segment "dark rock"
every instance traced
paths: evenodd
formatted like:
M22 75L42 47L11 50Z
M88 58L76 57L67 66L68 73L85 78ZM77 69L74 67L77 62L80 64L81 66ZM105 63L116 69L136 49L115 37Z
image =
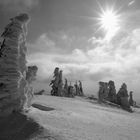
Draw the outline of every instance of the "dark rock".
M51 107L47 107L39 104L33 103L32 106L43 111L50 111L55 110L55 109Z
M42 90L40 91L33 94L35 95L44 95L45 91L46 90Z

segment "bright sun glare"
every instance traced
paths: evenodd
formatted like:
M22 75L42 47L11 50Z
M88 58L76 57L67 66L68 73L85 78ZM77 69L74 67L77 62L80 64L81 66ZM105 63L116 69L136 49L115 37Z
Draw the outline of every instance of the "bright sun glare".
M119 22L119 15L117 14L118 13L112 10L103 10L98 19L99 20L100 28L102 28L105 32L105 38L103 38L107 41L110 41L116 34L120 27Z

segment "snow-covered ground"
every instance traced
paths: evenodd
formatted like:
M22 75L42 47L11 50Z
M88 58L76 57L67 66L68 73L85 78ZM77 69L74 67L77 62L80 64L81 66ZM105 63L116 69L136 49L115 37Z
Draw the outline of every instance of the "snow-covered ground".
M140 111L138 108L135 113L131 113L124 111L120 109L110 107L106 107L102 105L96 104L98 103L93 104L84 99L80 98L67 98L50 96L46 96L42 95L43 96L36 96L33 103L37 103L44 106L49 107L55 108L55 110L49 111L42 111L36 108L32 107L30 111L29 112L29 116L33 117L41 125L48 130L53 133L60 136L64 140L140 140Z

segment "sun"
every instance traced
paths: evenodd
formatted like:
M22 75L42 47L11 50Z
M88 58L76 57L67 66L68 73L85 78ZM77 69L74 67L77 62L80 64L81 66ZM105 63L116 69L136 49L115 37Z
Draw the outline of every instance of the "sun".
M118 18L116 14L112 11L110 10L111 11L106 11L101 15L100 20L102 28L103 28L108 31L113 29L117 27L118 25Z
M109 41L115 36L117 32L120 28L120 23L119 25L120 20L120 16L121 15L117 14L117 12L112 9L107 9L109 10L102 10L102 12L99 17L98 19L101 30L102 28L105 32L105 37L104 39L108 41Z

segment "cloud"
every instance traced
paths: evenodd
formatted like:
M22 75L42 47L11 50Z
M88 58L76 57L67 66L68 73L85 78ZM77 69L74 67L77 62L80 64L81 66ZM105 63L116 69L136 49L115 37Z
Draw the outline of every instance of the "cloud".
M73 34L69 31L65 32L61 31L60 31L53 33L54 32L45 33L41 34L36 40L37 41L32 42L28 42L27 47L28 45L29 51L29 53L39 52L52 53L56 53L63 54L70 53L76 48L81 49L85 51L92 45L92 49L93 47L94 46L90 43L88 43L88 38L84 36L77 36Z
M37 53L41 52L48 53L57 51L56 45L55 42L48 37L47 34L43 33L45 34L40 35L38 39L33 43L27 43L27 45L29 49L28 53L32 53L39 52Z
M129 2L128 5L129 6L133 5L135 2L135 0L133 0Z
M122 20L121 24L121 28L122 26L121 30L125 30L125 32L130 32L135 29L138 28L139 28L140 16L140 10L139 9L131 10L130 9L125 12L121 14L121 22Z
M29 10L38 5L39 4L39 0L0 0L0 5L4 11L16 11L20 12L24 10Z
M89 93L92 91L98 91L98 81L105 81L114 80L116 83L117 90L123 82L127 83L130 90L134 90L138 94L138 87L136 88L137 83L139 83L140 65L139 67L140 61L140 38L139 40L140 32L140 28L137 28L128 33L123 32L118 33L121 35L116 36L109 44L101 41L96 40L96 36L90 43L87 38L86 45L88 49L82 48L81 45L82 42L74 48L72 46L71 51L66 52L71 48L65 46L65 51L63 46L57 46L58 42L53 38L52 38L46 34L42 34L33 45L31 43L29 49L32 49L31 53L29 53L28 60L29 64L36 64L39 68L38 75L38 79L43 81L47 81L46 85L50 79L51 81L53 71L55 67L59 67L63 70L63 74L67 79L73 83L77 80L82 80L84 84L86 92ZM60 41L67 40L72 40L70 36L66 34L66 36L63 36ZM81 41L83 38L81 36ZM96 85L97 86L93 86L93 84ZM79 39L80 41L80 36Z

